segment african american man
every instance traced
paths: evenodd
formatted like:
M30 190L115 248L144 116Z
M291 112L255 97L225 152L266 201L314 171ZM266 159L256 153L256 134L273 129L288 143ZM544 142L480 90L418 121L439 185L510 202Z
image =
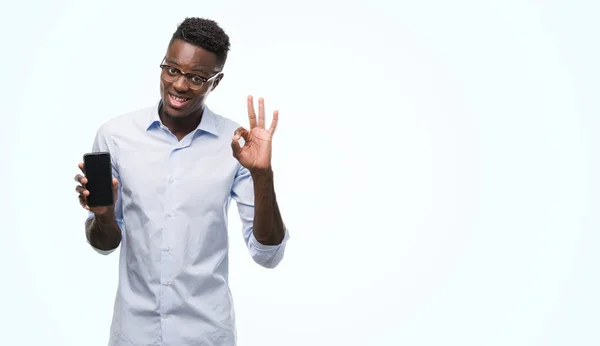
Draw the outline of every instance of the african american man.
M271 147L279 113L274 112L270 126L266 128L264 100L259 99L257 114L252 96L247 99L249 128L245 129L229 119L216 114L204 104L208 96L223 80L223 71L230 45L228 36L216 22L201 18L187 18L176 28L160 66L160 100L153 106L116 117L104 123L96 133L92 151L111 153L115 203L113 207L88 207L83 162L79 164L80 173L75 177L80 204L90 212L85 224L87 240L92 247L102 254L109 254L120 245L119 277L111 329L109 345L205 345L234 346L237 342L234 311L228 281L228 236L227 217L231 199L236 202L243 227L243 237L253 260L264 268L275 268L282 260L288 235L276 201L271 163Z

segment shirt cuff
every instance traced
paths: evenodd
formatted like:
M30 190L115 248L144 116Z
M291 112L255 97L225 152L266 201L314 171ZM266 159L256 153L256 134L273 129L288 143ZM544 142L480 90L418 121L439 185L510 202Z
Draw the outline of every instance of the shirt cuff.
M261 243L257 240L252 231L249 241L251 247L259 251L263 252L267 252L274 251L278 249L286 243L290 237L289 234L287 227L285 230L284 238L280 244L276 245L266 245Z
M90 244L90 245L94 250L100 254L104 255L108 255L115 251L117 249L107 250L109 251L101 250L96 248ZM89 242L88 243L89 245Z

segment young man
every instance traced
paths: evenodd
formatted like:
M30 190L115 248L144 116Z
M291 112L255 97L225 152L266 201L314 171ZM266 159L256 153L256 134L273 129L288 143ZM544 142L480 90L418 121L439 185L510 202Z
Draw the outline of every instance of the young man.
M109 151L112 158L115 207L87 207L86 177L79 173L74 179L80 184L76 187L81 205L90 211L85 228L89 245L106 255L121 245L118 289L115 302L109 345L208 345L231 346L236 344L234 312L228 284L228 244L227 213L231 199L236 200L243 227L243 236L253 260L263 267L274 268L282 259L288 234L279 211L275 195L271 165L271 145L279 113L274 112L271 127L265 128L264 101L259 98L257 115L252 97L247 98L250 129L245 129L228 119L213 113L205 104L206 97L219 85L230 44L228 36L214 21L198 18L188 18L175 30L161 65L160 85L161 99L156 105L109 120L98 129L92 151ZM239 139L244 138L244 145L240 146ZM85 172L81 162L78 167Z

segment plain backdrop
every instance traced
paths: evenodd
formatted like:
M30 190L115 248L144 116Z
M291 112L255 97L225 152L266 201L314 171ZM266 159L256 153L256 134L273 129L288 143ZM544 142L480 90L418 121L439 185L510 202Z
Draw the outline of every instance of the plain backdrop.
M109 118L154 104L159 98L159 66L172 32L187 15L214 18L231 36L232 48L222 83L207 101L213 110L246 126L245 96L265 97L268 114L278 108L281 120L273 144L277 194L291 238L284 261L273 271L254 264L245 248L235 204L230 211L231 286L235 304L240 346L343 345L347 346L498 345L583 346L600 344L600 282L598 278L600 235L599 67L597 2L500 0L414 1L371 0L367 1L79 1L38 1L3 2L0 13L2 85L1 152L2 156L0 330L3 345L92 346L107 344L117 281L118 252L102 257L86 244L83 225L87 213L79 207L73 178L84 153L90 150L96 129Z

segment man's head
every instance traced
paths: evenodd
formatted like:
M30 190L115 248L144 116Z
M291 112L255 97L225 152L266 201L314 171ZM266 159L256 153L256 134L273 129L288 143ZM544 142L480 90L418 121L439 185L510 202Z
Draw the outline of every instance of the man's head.
M160 90L165 112L171 118L181 118L187 116L201 109L208 94L217 87L223 77L222 70L226 61L230 45L228 35L212 20L200 18L186 18L178 27L174 33L168 47L167 53L161 66Z

